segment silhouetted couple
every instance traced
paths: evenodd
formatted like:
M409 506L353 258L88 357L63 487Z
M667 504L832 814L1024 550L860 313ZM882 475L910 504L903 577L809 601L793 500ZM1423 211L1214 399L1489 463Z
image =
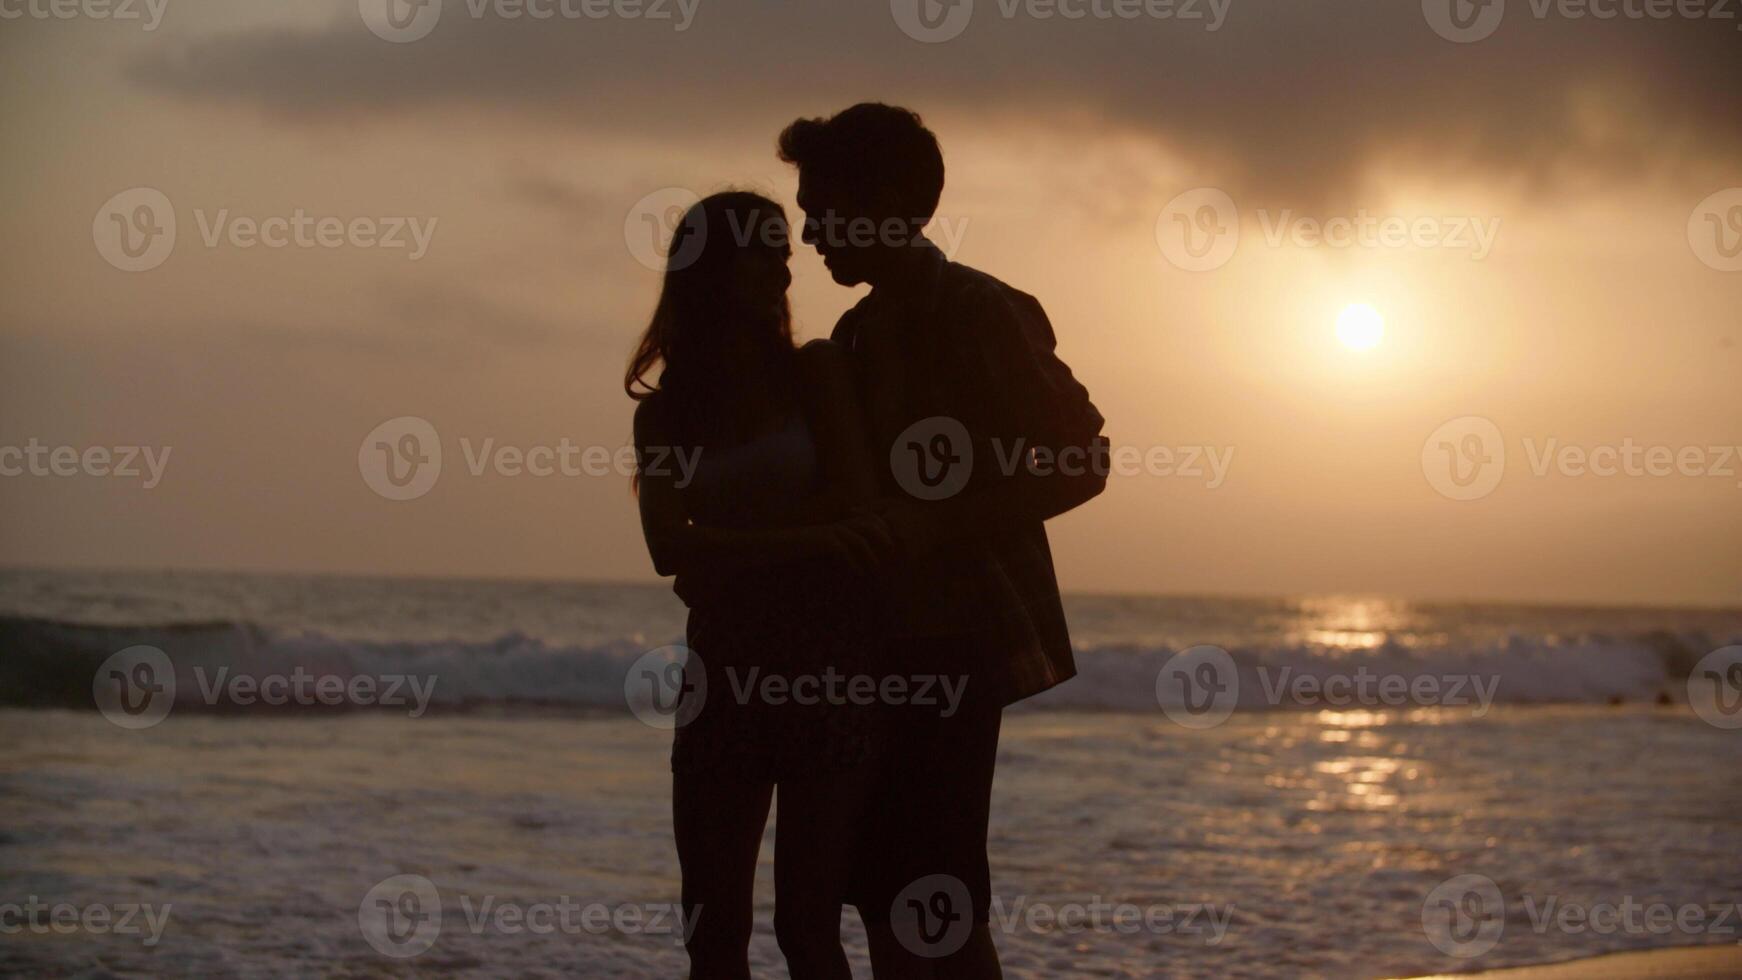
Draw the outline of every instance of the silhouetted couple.
M945 166L935 137L910 110L863 103L828 119L797 120L779 136L780 157L797 166L804 234L840 285L872 287L826 340L794 348L787 297L788 228L782 207L751 192L718 193L694 204L673 233L659 302L625 378L635 411L640 512L651 557L690 608L684 686L672 756L674 821L693 979L749 978L753 880L768 812L777 789L775 933L794 980L851 977L839 938L842 904L855 904L867 926L876 978L1000 976L988 921L992 891L985 845L1002 708L1067 680L1075 670L1043 521L1097 495L1106 473L1027 463L1099 444L1102 418L1056 353L1053 331L1036 299L947 258L922 235L943 191ZM689 481L658 463L674 446L700 455Z

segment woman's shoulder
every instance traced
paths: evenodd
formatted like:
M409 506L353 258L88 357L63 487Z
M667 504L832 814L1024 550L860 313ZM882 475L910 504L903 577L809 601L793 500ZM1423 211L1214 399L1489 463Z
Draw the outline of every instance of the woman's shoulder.
M633 417L633 427L636 443L646 444L650 441L648 437L667 432L669 428L669 398L661 390L656 389L647 393L637 401Z

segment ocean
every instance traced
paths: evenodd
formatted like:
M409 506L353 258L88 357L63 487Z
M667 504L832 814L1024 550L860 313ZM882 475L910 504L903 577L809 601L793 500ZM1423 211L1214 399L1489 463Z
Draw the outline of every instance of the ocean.
M683 608L662 586L169 572L57 572L0 570L0 929L0 971L38 975L681 976L683 969L666 757L670 741L626 682L632 664L683 639ZM1592 952L1741 940L1742 698L1728 650L1742 643L1742 610L1560 608L1331 596L1255 598L1068 596L1080 676L1006 713L992 828L995 933L1009 976L1397 976L1559 960ZM140 646L162 653L175 682L154 718L98 709L111 656ZM772 934L771 846L764 846L754 958L757 976L786 976ZM411 947L379 934L409 890L422 901ZM849 911L844 932L856 970L866 971L862 931ZM339 704L295 687L295 677L331 679Z

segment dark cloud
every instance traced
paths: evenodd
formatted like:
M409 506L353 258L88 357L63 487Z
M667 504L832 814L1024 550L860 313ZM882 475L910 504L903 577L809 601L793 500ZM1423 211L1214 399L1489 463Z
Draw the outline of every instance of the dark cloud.
M619 131L679 141L754 128L773 133L793 115L823 113L864 98L901 102L932 113L1017 124L1089 117L1163 141L1227 183L1264 193L1323 196L1349 189L1370 167L1396 165L1439 176L1504 177L1550 188L1583 178L1620 182L1733 157L1742 146L1742 121L1733 104L1742 78L1742 37L1736 20L1576 20L1534 16L1534 4L1513 0L1497 33L1478 44L1453 44L1431 31L1416 0L1233 1L1220 30L1207 32L1202 21L1003 18L1000 0L979 0L967 30L949 43L922 44L901 33L884 0L757 3L703 0L687 31L644 20L513 21L471 17L464 0L450 0L434 33L411 44L390 44L375 37L354 14L319 32L266 31L218 36L153 54L129 67L132 79L189 99L233 102L304 122L473 107L548 124Z

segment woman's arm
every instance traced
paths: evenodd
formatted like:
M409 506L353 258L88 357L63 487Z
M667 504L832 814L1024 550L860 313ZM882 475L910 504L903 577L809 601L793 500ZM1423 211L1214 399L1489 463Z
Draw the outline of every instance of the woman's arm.
M652 450L676 448L669 428L663 423L655 398L639 403L634 418L634 441L640 468L638 502L644 537L657 573L663 576L716 576L816 554L822 550L820 542L800 528L738 529L707 527L691 522L675 474L670 467L647 467Z
M636 410L634 440L638 459L643 463L639 486L639 507L644 537L658 575L679 576L701 582L784 562L818 557L834 559L862 569L876 563L892 547L886 539L858 527L856 523L740 529L702 526L690 521L675 474L668 468L644 466L652 449L675 448L670 429L664 424L654 400L644 400Z

